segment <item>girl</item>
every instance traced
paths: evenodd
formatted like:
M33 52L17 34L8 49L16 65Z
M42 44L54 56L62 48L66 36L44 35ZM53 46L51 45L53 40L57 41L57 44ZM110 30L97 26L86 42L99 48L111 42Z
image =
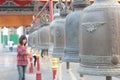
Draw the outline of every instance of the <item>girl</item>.
M27 53L28 55L27 51L26 42L27 44L27 39L25 35L22 35L19 39L19 44L17 48L17 67L19 76L19 80L25 80L25 76L26 68L28 63L27 58Z

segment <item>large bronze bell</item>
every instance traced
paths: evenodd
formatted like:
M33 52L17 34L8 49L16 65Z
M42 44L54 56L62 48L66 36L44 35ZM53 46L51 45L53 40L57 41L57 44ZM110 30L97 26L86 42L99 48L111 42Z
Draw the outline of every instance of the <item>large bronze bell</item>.
M49 45L48 54L51 55L53 54L54 40L54 28L55 27L51 26L49 28L49 34L50 38L49 36L50 41L49 39Z
M96 75L111 76L120 75L120 4L115 0L95 0L93 4L90 6L84 9L81 21L80 28L80 72L81 74Z
M50 36L50 43L49 41L50 46L53 46L54 44L54 32L55 34L54 30L54 26L51 26L51 23L49 28L50 32L49 34Z
M31 34L29 34L28 39L28 46L31 47L32 45L32 39Z
M39 47L38 42L39 44L39 37L38 39L39 36L38 31L37 29L34 33L35 37L35 41L34 45L35 43L35 48L38 49Z
M65 18L68 13L67 14L67 9L66 11L64 10L65 6L64 3L60 2L59 2L55 4L54 7L54 13L55 11L54 16L55 20L51 22L50 27L51 32L50 30L51 36L51 41L54 41L52 42L53 44L53 51L52 56L55 57L59 58L63 57L64 51L64 32L65 22Z
M82 14L83 9L87 6L88 6L89 2L86 0L74 0L73 3L72 3L75 10L75 11L69 14L66 18L65 33L65 54L63 60L63 61L68 62L77 62L78 64L79 60L79 28L80 24L79 26L81 16Z
M53 39L54 49L53 47L53 52L52 56L55 57L62 57L64 52L64 31L65 23L65 19L64 18L62 19L63 18L59 19L61 18L57 19L57 17L50 25L50 27L54 30L50 30L52 31Z
M32 32L32 36L31 34L32 38L32 48L36 48L36 31Z
M39 49L48 49L49 47L49 26L45 26L41 28L40 29L38 32L40 41L39 39L40 42L39 43Z
M34 32L33 32L29 34L28 41L28 46L32 47L33 49L35 46L35 37Z

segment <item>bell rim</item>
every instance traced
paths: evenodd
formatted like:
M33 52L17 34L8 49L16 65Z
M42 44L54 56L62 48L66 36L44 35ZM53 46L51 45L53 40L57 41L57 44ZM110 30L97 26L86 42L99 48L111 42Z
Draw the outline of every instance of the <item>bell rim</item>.
M111 66L111 68L107 66L105 67L107 68L97 68L93 67L91 68L87 67L83 67L80 63L79 72L80 74L87 75L101 76L119 76L120 74L120 67L119 69L120 66L114 67Z

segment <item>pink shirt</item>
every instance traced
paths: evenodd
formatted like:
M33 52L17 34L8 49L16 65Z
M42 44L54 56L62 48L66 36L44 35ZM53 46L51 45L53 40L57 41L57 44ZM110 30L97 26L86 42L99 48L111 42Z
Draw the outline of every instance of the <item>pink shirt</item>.
M28 48L24 47L23 47L19 45L17 48L17 65L21 65L26 66L28 63L26 50Z

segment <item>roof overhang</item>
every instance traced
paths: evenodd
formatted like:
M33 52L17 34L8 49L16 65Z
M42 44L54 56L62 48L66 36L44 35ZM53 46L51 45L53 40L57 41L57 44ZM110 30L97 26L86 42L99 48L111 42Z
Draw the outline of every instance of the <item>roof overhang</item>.
M30 26L31 23L33 19L33 15L29 14L30 15L26 14L28 15L22 14L24 15L20 14L21 15L17 14L17 15L12 14L10 15L0 15L0 26L2 27L6 26L4 27L13 27L26 26Z

